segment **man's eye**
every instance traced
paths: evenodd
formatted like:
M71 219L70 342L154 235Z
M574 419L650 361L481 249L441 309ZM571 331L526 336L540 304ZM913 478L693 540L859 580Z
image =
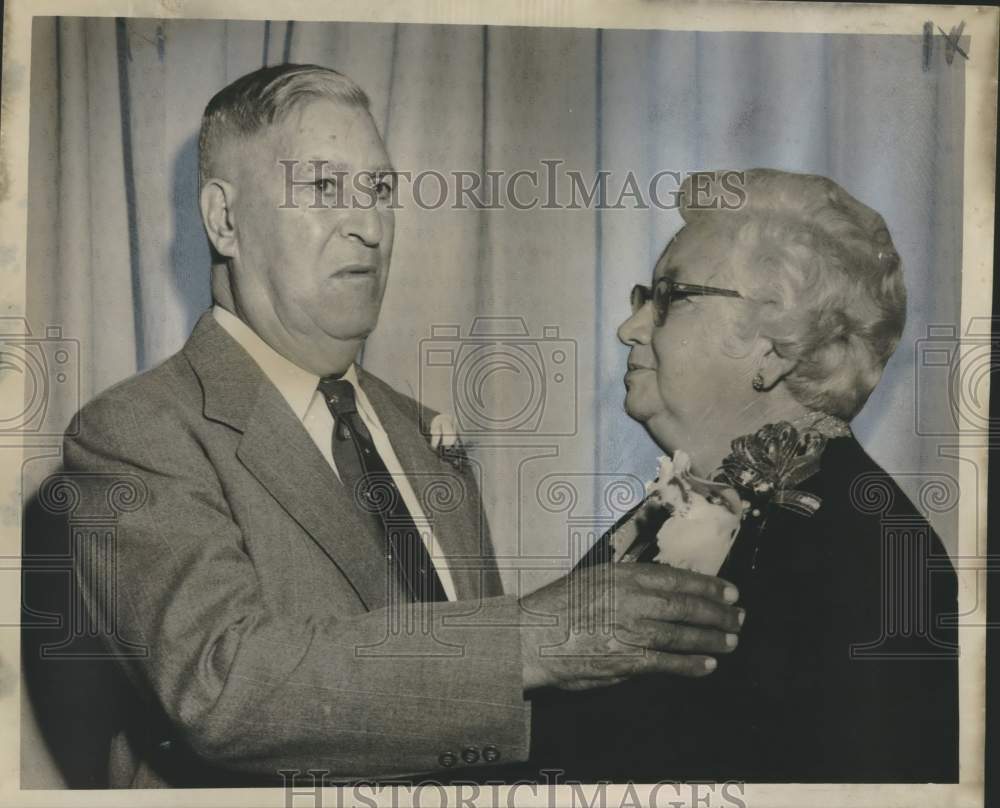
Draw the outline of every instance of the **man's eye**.
M371 187L376 197L380 201L386 201L391 199L393 191L393 176L389 174L376 174L371 177Z
M670 298L670 305L676 305L680 303L689 302L694 295L692 293L676 291L671 293Z
M322 193L332 193L336 191L338 187L337 179L333 178L323 178L313 183L318 187Z

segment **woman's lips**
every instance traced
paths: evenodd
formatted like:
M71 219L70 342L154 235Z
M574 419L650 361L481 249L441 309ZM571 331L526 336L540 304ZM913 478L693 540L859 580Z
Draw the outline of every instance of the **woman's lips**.
M626 382L638 375L644 372L653 372L652 368L644 366L629 364L624 379Z

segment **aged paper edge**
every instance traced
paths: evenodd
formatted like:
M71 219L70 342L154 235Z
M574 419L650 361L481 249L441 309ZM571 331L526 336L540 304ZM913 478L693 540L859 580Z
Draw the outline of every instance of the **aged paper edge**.
M14 250L14 263L0 274L0 316L24 316L31 21L33 16L102 16L221 19L274 19L646 29L919 35L928 19L946 31L964 21L972 50L966 68L963 247L961 329L976 317L991 317L999 9L991 7L918 6L800 3L775 4L728 0L713 2L618 0L613 4L594 0L383 0L374 3L361 0L238 0L8 0L5 8L2 110L0 138L0 246ZM982 572L986 544L987 450L976 440L960 438L954 442L965 462L960 464L960 488L977 494L963 497L959 505L961 648L961 783L957 785L747 785L741 799L751 808L794 806L973 806L982 804L985 690L985 576ZM0 672L0 800L6 805L133 805L137 795L129 792L19 790L20 723L19 634L17 628L0 629ZM140 798L147 805L286 806L282 789L145 790ZM523 787L511 796L504 789L495 794L502 804L563 806L573 797L565 786L533 795ZM0 525L4 569L17 561L21 544L19 508ZM22 450L5 442L6 457L16 461L0 464L2 491L19 493ZM632 794L649 797L648 789L623 785L606 788L606 805L626 804ZM408 805L410 796L382 791L367 794L365 804ZM0 590L4 615L18 612L21 593L16 585ZM338 805L335 794L323 794L324 805Z

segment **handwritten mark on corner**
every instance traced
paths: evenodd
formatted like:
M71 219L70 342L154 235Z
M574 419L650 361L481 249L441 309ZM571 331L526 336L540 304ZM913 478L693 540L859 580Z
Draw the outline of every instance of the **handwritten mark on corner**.
M956 53L960 54L965 60L969 59L968 53L962 48L960 42L965 26L964 20L957 26L953 26L949 32L945 32L940 26L936 26L930 21L925 22L923 28L923 71L929 71L934 42L934 30L935 26L945 40L945 60L948 65L952 65Z

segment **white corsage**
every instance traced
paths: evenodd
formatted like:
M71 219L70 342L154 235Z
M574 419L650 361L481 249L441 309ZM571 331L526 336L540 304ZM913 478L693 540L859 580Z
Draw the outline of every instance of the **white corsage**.
M743 505L734 491L695 477L690 473L690 459L685 452L677 450L673 458L663 457L659 460L659 473L655 481L647 484L648 499L659 503L669 509L670 515L656 533L658 552L654 558L655 562L712 575L717 573L725 559L740 527Z
M457 425L453 416L445 413L441 413L434 416L430 424L429 433L430 446L443 461L447 462L460 471L464 470L468 463L466 448L459 435Z
M715 575L721 568L741 527L749 546L750 570L756 569L758 544L770 509L780 508L803 517L812 517L824 504L818 493L794 487L816 474L828 440L850 436L850 426L834 416L811 412L805 425L782 422L766 424L754 433L738 437L710 481L693 476L690 471L690 460L684 451L675 451L673 459L661 458L657 478L646 486L647 494L641 503L614 526L598 546L607 548L607 559L617 562L653 561Z

